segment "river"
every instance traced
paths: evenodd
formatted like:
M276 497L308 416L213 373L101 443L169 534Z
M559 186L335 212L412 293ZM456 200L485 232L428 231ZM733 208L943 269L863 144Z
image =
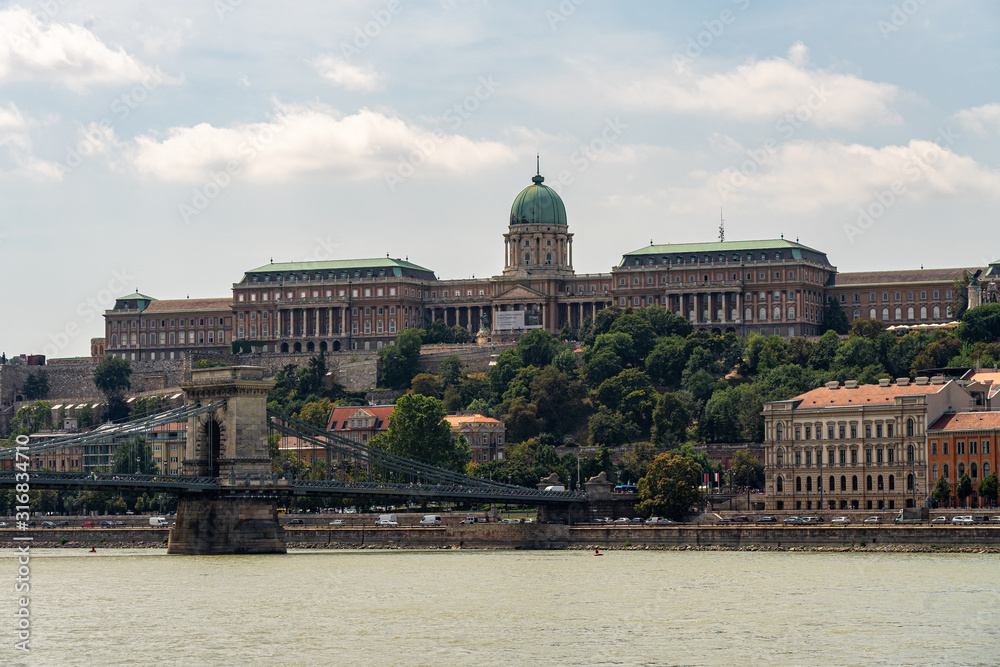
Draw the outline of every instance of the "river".
M169 557L162 551L33 549L31 565L31 654L17 659L13 646L16 558L9 549L0 554L0 576L11 582L0 602L3 663L40 665L225 664L457 665L561 664L752 665L997 664L1000 636L1000 560L996 555L964 554L607 551L601 558L585 551L301 551L282 556Z

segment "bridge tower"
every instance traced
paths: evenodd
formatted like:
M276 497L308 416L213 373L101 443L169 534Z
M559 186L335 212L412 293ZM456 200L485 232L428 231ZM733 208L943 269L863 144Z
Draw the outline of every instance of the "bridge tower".
M181 554L285 553L283 533L277 519L277 496L271 477L271 462L268 454L266 401L268 392L274 385L274 381L264 380L264 368L245 366L193 369L191 381L182 384L186 404L225 402L225 406L216 411L189 419L183 468L186 475L218 477L221 491L211 494L186 494L179 498L177 518L170 534L168 553Z

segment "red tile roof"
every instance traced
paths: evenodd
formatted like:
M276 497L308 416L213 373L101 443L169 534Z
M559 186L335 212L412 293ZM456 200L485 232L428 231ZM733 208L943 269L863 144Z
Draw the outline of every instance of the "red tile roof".
M347 420L358 411L361 410L367 414L375 418L376 422L373 428L380 430L387 430L389 418L394 410L394 405L385 405L383 406L340 406L334 407L328 420L327 430L348 430L345 425Z
M976 370L970 372L963 376L963 379L969 380L977 382L998 384L1000 381L1000 371L996 370Z
M448 422L450 427L454 429L461 424L466 423L487 424L498 424L501 422L496 419L487 417L479 413L472 415L449 415L445 417L445 421Z
M1000 429L1000 412L962 412L958 413L944 413L927 431L949 431L991 429Z
M798 408L841 406L852 406L893 405L897 396L910 395L929 395L934 394L942 390L947 384L933 385L917 385L912 382L904 387L894 384L884 387L877 385L860 385L852 390L841 386L836 389L828 389L823 386L791 399L801 401Z
M213 299L182 299L153 301L142 313L143 315L153 313L200 312L232 311L232 298L215 298Z
M929 269L890 271L846 272L835 274L833 287L891 284L899 284L925 282L931 282L950 283L966 269L957 268L949 269Z

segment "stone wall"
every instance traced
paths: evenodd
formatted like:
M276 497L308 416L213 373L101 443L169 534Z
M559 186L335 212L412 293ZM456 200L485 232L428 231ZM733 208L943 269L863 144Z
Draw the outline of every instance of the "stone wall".
M421 372L437 373L441 362L447 357L456 356L465 363L469 372L484 372L488 370L490 361L493 355L498 355L505 350L515 346L511 344L499 344L477 345L473 344L453 345L430 345L421 348L419 367Z

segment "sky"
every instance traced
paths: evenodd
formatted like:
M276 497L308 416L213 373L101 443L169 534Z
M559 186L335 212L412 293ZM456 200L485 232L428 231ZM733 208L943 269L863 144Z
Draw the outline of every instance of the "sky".
M42 0L0 8L0 352L89 356L89 339L103 334L103 311L134 290L160 299L226 297L247 270L269 262L397 256L431 269L442 279L500 274L510 203L535 173L537 153L543 175L565 200L577 273L608 272L625 253L650 244L713 241L723 216L727 241L785 237L824 251L840 271L981 266L1000 257L997 217L1000 180L1000 3L898 1L768 3L757 0L602 2L596 0L470 1L354 0L288 3L235 0L136 2Z

